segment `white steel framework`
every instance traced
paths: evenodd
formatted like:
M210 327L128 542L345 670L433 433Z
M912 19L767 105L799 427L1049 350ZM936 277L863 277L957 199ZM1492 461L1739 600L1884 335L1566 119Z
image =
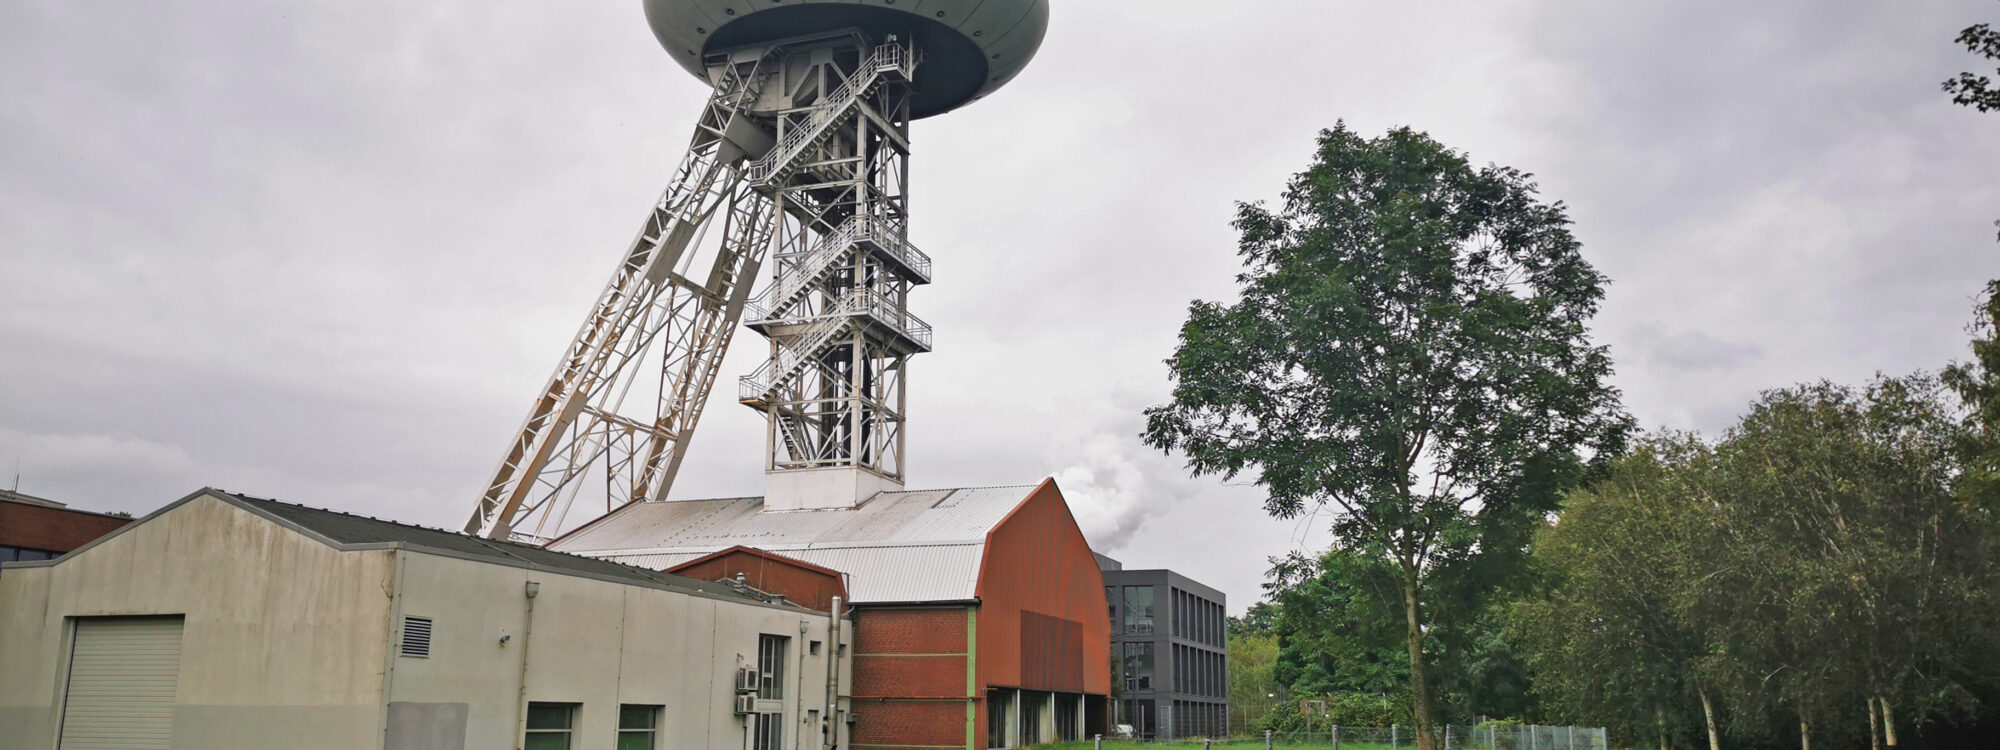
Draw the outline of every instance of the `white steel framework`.
M628 502L666 498L734 331L747 308L752 326L772 340L771 360L741 382L740 400L769 414L769 469L853 467L899 482L902 474L903 375L908 356L930 347L930 328L905 310L909 287L929 281L930 260L906 241L908 120L915 52L891 38L879 45L851 31L708 55L713 90L685 158L503 456L465 531L482 536L542 542L564 529L566 515L582 493L602 498L592 517ZM777 261L774 281L753 301L749 292L768 253ZM720 240L704 241L713 227Z

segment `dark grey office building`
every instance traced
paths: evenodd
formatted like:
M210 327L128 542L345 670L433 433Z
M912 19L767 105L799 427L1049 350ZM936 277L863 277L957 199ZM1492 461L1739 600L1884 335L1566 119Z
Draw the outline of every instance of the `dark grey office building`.
M1113 711L1114 723L1131 725L1137 737L1159 739L1226 736L1229 730L1226 639L1225 634L1226 601L1223 593L1169 570L1126 570L1115 560L1099 555L1111 621L1111 651L1118 663L1121 694Z

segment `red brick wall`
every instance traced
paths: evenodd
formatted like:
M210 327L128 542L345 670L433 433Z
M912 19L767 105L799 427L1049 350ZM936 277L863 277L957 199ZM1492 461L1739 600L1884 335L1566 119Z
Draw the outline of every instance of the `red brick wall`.
M858 609L855 615L855 649L857 654L891 653L906 654L921 654L966 653L968 618L965 606L936 609Z
M747 585L763 591L783 595L793 601L819 611L831 611L831 597L847 597L844 583L836 572L767 552L745 548L733 548L670 568L667 572L708 581L731 579L742 573Z
M966 747L969 726L967 720L968 643L969 607L951 607L928 609L880 609L861 607L855 611L854 682L852 689L856 722L852 743L858 748L894 746ZM983 732L975 732L974 740L983 740Z
M12 502L0 502L0 545L67 553L127 524L132 520L78 511Z
M964 748L966 739L965 701L872 700L855 702L856 722L851 741L856 747L885 746L922 746L942 748Z

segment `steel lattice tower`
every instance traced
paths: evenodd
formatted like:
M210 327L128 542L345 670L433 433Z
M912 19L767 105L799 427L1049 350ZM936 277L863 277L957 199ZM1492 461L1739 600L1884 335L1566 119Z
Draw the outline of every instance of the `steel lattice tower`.
M603 501L593 516L628 502L666 499L736 327L743 320L770 341L770 359L739 383L739 401L767 414L767 504L774 508L840 507L902 484L907 359L931 348L931 328L909 312L909 290L930 281L931 260L908 242L909 122L963 105L992 91L1024 67L1046 31L1047 0L878 0L879 4L817 0L751 3L747 0L646 0L649 23L671 55L714 87L674 181L658 201L505 453L465 531L490 537L544 540L565 528L566 516L580 494ZM751 288L768 259L773 281L752 299Z

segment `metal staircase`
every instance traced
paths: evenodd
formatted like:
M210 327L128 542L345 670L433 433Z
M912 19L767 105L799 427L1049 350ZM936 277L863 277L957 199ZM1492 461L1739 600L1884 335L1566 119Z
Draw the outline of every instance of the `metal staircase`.
M912 351L930 351L933 335L930 325L879 294L863 291L841 298L837 307L807 320L758 318L762 311L753 305L745 310L752 318L752 326L770 326L805 323L804 329L783 336L786 341L773 358L739 380L739 399L745 403L763 403L780 386L821 355L836 338L856 325L873 324L883 333L893 336Z
M813 246L812 251L792 269L779 275L751 304L764 311L789 310L826 279L853 250L866 249L875 253L880 260L897 264L913 284L928 284L931 279L931 259L901 237L887 220L857 214ZM760 316L752 315L751 321L761 320Z
M858 113L857 104L889 76L908 82L914 70L914 55L908 50L894 43L878 46L842 84L815 106L806 120L782 135L770 153L746 166L745 176L752 184L763 187L789 178L800 164L799 157L809 150L824 144L838 125Z
M831 90L821 95L802 88L797 106L781 118L781 135L769 153L744 168L746 182L775 196L784 208L802 215L801 226L773 251L776 267L771 285L745 306L746 324L772 340L771 358L739 381L739 402L765 412L770 422L770 471L851 467L901 481L902 371L907 356L931 349L931 326L907 312L909 288L931 282L931 259L907 241L905 227L908 94L916 60L910 50L891 41L851 58L854 67L827 62L816 73Z

